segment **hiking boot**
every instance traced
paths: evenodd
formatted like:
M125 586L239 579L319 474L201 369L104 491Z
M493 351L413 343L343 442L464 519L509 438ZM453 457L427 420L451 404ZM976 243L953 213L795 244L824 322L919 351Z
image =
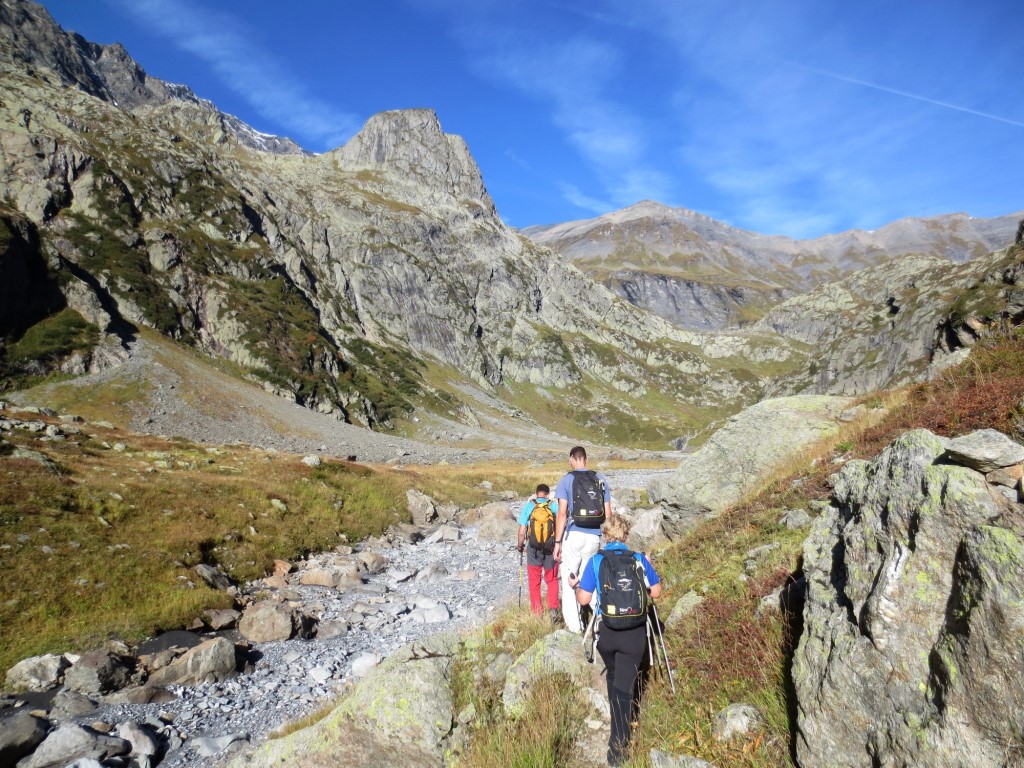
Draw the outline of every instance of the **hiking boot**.
M552 624L557 626L562 622L561 610L556 608L550 608L548 611L549 616Z

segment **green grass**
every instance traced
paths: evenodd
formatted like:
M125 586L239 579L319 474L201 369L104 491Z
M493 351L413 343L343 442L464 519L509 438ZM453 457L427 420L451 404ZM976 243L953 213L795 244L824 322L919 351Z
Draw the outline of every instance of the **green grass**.
M516 658L552 630L547 618L534 616L525 609L510 608L501 612L496 620L477 635L465 642L453 665L452 679L453 715L457 715L471 704L476 713L468 745L456 762L459 768L486 768L497 765L531 768L538 766L553 768L567 765L579 730L581 713L588 711L582 693L565 675L551 675L539 678L532 687L523 715L515 720L505 718L502 705L503 679L495 680L485 674L486 668L499 653L507 653Z
M265 576L275 558L290 559L331 548L344 536L353 541L380 532L390 525L407 519L405 492L412 479L398 472L373 470L345 463L328 463L313 469L292 458L234 446L213 453L183 440L168 441L88 428L98 439L79 436L43 447L21 432L7 438L49 455L61 469L56 472L30 460L0 456L0 565L7 574L0 610L0 670L25 657L42 653L89 649L112 635L131 642L161 630L180 628L205 608L227 605L231 599L206 587L189 569L200 562L217 564L239 581ZM103 447L116 441L127 444L123 453ZM274 507L272 499L283 501L286 512Z
M0 347L0 392L10 389L34 386L47 378L54 367L74 352L87 352L93 349L98 341L99 330L73 310L65 309L29 327L20 338L4 347Z

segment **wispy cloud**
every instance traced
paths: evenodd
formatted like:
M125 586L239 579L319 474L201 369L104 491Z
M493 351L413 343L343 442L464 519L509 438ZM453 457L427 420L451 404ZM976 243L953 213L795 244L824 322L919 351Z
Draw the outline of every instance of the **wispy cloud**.
M599 215L606 213L616 207L607 200L601 200L587 195L580 191L575 185L563 182L559 186L563 195L567 200L581 209L592 212Z
M222 82L247 101L258 114L289 132L301 143L314 143L314 149L328 149L339 145L361 127L358 118L310 95L302 84L272 52L253 42L253 36L244 34L245 24L243 19L184 0L109 0L122 10L133 15L168 39L170 43L207 62Z
M490 26L487 18L460 29L458 37L472 57L473 67L479 76L503 86L514 88L528 97L549 104L550 119L587 165L602 187L602 195L584 194L574 184L561 187L565 198L582 209L599 213L630 204L643 197L655 197L664 193L667 185L663 176L647 165L646 153L649 147L647 128L625 104L608 97L607 85L619 72L622 66L620 51L607 43L583 35L549 40L539 39L535 36ZM658 181L657 188L644 187L644 182Z
M798 64L794 64L801 69L839 81L861 86L882 92L903 97L936 106L1019 127L1024 128L1024 123L989 113L911 93L864 80L821 69Z

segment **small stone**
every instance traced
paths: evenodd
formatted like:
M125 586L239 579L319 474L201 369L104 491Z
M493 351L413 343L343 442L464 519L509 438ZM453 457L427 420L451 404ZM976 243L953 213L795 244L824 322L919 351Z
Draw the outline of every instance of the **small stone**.
M362 653L352 661L352 675L358 678L364 677L371 669L380 663L381 657L376 654L370 653Z
M685 594L677 601L665 623L666 628L672 628L684 618L690 615L706 598L691 590Z
M1016 488L1024 475L1024 465L1020 464L1015 464L1010 466L994 470L986 474L986 480L991 484L1005 486L1009 488Z
M729 706L716 715L712 727L712 735L715 740L721 742L728 741L738 737L748 736L762 729L762 719L757 709L749 704L737 703Z
M205 737L193 738L188 742L190 747L201 757L212 757L228 751L234 751L245 745L249 740L248 734L242 733L238 734L230 734L218 737Z

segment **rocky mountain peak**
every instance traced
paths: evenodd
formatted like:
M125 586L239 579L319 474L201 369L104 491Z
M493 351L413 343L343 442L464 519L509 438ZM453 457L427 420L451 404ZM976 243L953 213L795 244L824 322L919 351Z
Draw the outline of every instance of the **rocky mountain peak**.
M163 105L178 101L196 104L220 116L228 130L238 142L254 149L282 154L301 154L305 151L289 139L259 133L235 117L221 113L211 102L201 99L187 86L169 83L148 75L119 42L106 45L90 42L76 32L68 32L60 27L43 6L29 0L0 0L0 71L16 70L34 74L39 68L53 72L63 85L75 87L95 97L126 110Z
M475 201L489 211L494 211L494 205L484 185L480 172L462 137L443 133L437 114L431 108L388 111L376 114L368 120L361 131L342 147L332 153L345 170L369 170L388 174L396 180L413 180L435 187L440 183L446 183L449 191L459 199Z

